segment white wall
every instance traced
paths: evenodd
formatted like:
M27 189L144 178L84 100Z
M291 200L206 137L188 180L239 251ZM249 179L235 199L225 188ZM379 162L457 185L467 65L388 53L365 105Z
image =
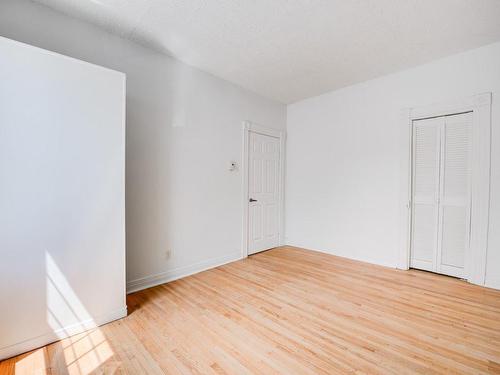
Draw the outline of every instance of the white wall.
M0 294L0 359L32 349L74 332L121 317L126 314L125 293L125 76L121 73L85 63L0 37Z
M397 262L399 219L399 148L400 136L398 120L402 109L459 99L483 92L493 92L492 123L491 204L486 285L500 289L500 43L485 47L443 59L415 68L352 86L288 106L287 130L288 134L287 154L286 229L287 243L308 248L323 250L337 255L395 267Z
M233 159L241 165L242 135L242 120L250 120L265 126L281 129L286 126L286 109L284 105L268 100L167 57L102 31L95 27L24 0L1 0L0 5L0 35L22 41L127 73L127 170L126 191L127 213L127 278L130 287L139 288L153 281L163 280L239 257L241 245L241 179L241 171L229 172L226 165ZM169 260L164 254L167 250L173 251Z

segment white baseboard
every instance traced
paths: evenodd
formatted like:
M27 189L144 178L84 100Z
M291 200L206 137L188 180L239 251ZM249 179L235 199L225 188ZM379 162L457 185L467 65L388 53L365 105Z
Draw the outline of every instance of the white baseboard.
M367 263L386 267L391 268L397 268L397 262L383 261L376 259L370 259L361 257L349 256L343 254L339 254L333 251L328 250L311 248L311 247L300 244L294 244L293 242L288 244L285 246L290 246L318 252L336 256L357 261L363 262Z
M242 259L241 252L239 251L221 257L213 258L190 265L175 268L161 273L140 278L127 282L127 292L128 294L162 284L188 276L213 268L238 260Z
M127 316L127 308L125 305L124 307L116 310L104 315L95 318L82 321L60 328L51 331L47 333L0 349L0 360L6 359L35 349L65 338L71 336L75 335L124 317Z

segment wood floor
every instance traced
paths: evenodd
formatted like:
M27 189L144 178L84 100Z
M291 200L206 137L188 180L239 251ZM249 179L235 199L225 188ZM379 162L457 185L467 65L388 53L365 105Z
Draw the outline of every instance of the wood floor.
M283 247L167 284L128 295L129 317L21 356L0 363L0 374L88 374L93 373L166 374L369 374L500 373L500 291L474 286L455 279L415 270L400 271L295 248Z

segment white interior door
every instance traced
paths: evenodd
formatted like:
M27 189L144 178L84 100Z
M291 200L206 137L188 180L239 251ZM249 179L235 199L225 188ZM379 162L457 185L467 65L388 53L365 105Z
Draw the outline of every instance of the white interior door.
M472 113L450 116L445 117L441 130L441 163L440 197L439 201L440 215L440 233L437 262L437 272L458 277L466 277L466 257L469 247L470 221L471 191L471 169Z
M249 190L248 250L248 254L251 254L279 246L279 233L280 211L279 199L280 183L280 142L279 138L252 132L249 133Z
M471 141L472 114L468 113L422 120L413 121L412 231L410 267L446 274L457 277L467 277L466 258L469 246L471 192L470 188L471 172Z
M438 210L439 193L440 141L440 131L443 120L442 118L414 121L413 126L413 174L412 222L412 237L410 267L436 272L436 263L438 231Z

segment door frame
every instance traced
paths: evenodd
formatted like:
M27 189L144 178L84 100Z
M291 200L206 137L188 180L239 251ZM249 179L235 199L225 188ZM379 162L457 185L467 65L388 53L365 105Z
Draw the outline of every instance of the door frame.
M248 255L248 237L249 209L248 205L249 197L249 144L251 132L277 138L279 139L280 149L279 154L280 158L279 169L279 222L278 226L279 234L279 245L284 245L284 194L285 172L285 150L286 132L283 130L279 130L265 127L249 121L243 121L243 142L242 165L242 210L243 214L242 221L242 234L241 257L245 259Z
M400 118L400 177L400 235L398 269L409 270L410 260L412 204L412 131L413 121L429 118L468 112L473 112L472 133L473 143L472 147L471 208L471 215L469 249L469 254L466 254L465 264L466 276L467 281L479 285L485 285L486 273L489 222L490 192L491 135L491 113L492 93L488 92L471 96L455 102L407 108L401 111Z

